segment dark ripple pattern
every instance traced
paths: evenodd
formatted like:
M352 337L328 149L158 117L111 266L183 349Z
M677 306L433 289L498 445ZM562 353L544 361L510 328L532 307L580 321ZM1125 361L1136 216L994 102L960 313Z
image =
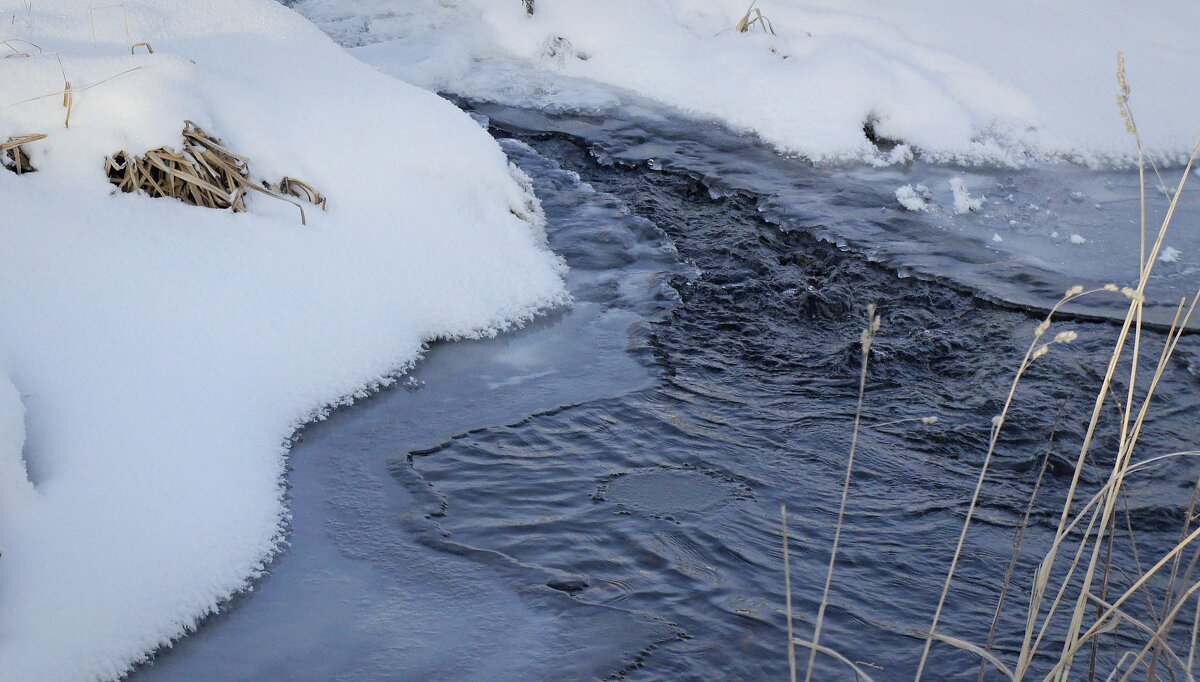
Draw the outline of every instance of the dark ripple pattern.
M668 320L653 326L650 345L663 377L649 390L554 411L513 425L464 435L399 462L393 472L404 485L429 492L428 522L456 543L502 553L524 564L546 567L575 578L552 585L586 602L617 606L670 622L679 636L623 673L629 680L784 680L786 668L779 506L789 506L797 634L808 637L821 592L857 397L859 334L868 302L878 304L885 320L872 356L858 461L823 642L872 667L877 680L911 679L921 647L917 634L929 621L995 415L1040 316L999 308L935 282L905 277L801 232L781 230L761 219L755 197L715 192L700 177L597 162L584 145L560 136L527 136L527 143L663 229L698 274L673 280L682 302ZM1018 522L1060 411L1046 481L1025 543L1031 554L1045 549L1053 531L1115 328L1102 322L1071 322L1080 340L1039 360L1024 382L994 466L943 622L944 631L982 642ZM1172 544L1197 468L1181 460L1138 478L1129 516L1143 557ZM1158 407L1144 431L1142 454L1182 450L1199 437L1195 341L1186 346L1163 380ZM975 679L978 661L947 647L935 647L928 679ZM1099 432L1086 484L1102 482L1118 435L1107 425ZM653 475L661 497L639 489L634 503L622 499L620 481ZM1012 619L997 636L1001 653L1019 645L1019 620ZM821 659L818 679L851 679L844 669ZM869 429L871 424L937 415L937 426L908 423ZM1027 585L1032 564L1027 559L1015 581ZM1149 334L1147 359L1163 338ZM1100 657L1111 668L1116 649ZM1127 559L1117 570L1137 570Z

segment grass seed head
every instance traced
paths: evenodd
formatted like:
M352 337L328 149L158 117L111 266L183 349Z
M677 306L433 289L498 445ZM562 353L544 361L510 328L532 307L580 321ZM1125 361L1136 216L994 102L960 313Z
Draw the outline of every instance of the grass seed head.
M1117 59L1117 80L1119 87L1119 93L1116 99L1118 108L1124 122L1127 132L1132 135L1138 135L1128 103L1129 99L1130 89L1126 79L1125 66L1125 61L1123 52L1118 52Z
M1120 291L1125 297L1138 302L1144 302L1144 295L1130 287L1124 287Z

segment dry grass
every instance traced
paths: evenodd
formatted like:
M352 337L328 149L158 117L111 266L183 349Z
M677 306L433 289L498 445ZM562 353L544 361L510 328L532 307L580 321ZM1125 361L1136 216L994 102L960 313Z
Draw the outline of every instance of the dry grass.
M1200 481L1196 482L1177 540L1169 550L1153 557L1140 553L1127 505L1128 486L1135 475L1180 458L1200 456L1200 450L1138 456L1139 438L1162 378L1198 305L1200 293L1181 299L1165 340L1152 356L1142 333L1146 289L1200 150L1198 141L1172 193L1165 217L1153 235L1146 226L1145 157L1130 105L1123 58L1118 60L1119 108L1138 149L1141 184L1141 239L1138 282L1125 288L1111 284L1088 291L1078 286L1070 288L1037 327L1015 371L999 414L993 418L987 447L923 645L915 679L922 680L934 643L970 653L980 658L979 680L989 668L1006 679L1064 682L1085 666L1087 679L1192 680L1200 639L1200 583L1195 574L1200 561L1200 528L1195 525L1200 495ZM1052 541L1038 561L1023 600L1007 600L1036 496L1041 489L1049 448L1045 453L1024 514L1013 535L1013 556L1000 587L991 628L976 641L940 631L941 621L987 477L1023 378L1034 362L1077 338L1073 330L1051 332L1062 306L1090 295L1121 295L1129 302L1089 414L1079 420L1087 425ZM864 336L863 370L854 433L826 583L811 644L789 637L792 644L810 646L809 678L817 651L849 664L849 660L819 644L822 622L837 554L858 435L869 338L878 324L870 322ZM999 653L993 648L996 631L1002 620L1022 623L1020 649ZM1118 438L1102 453L1096 445L1098 427L1111 421ZM1087 490L1083 473L1103 466L1108 472L1094 490ZM1097 671L1102 641L1115 663L1110 671ZM1136 573L1119 570L1114 564L1114 552L1125 552ZM1120 511L1125 511L1121 544L1114 543ZM1117 636L1119 625L1127 636Z
M805 678L806 682L812 679L816 656L819 650L821 633L834 575L841 534L843 528L859 435L861 430L861 420L871 348L872 343L881 326L881 321L873 304L868 307L867 322L860 336L861 362L858 396L850 449L846 467L837 519L824 588L815 623L814 632Z
M180 151L167 147L151 150L138 157L121 150L105 159L105 170L111 182L123 191L144 193L152 197L171 197L195 206L245 212L248 191L258 192L295 205L300 211L302 223L307 224L303 206L295 198L326 209L328 200L311 186L296 179L285 177L275 185L255 183L252 179L248 161L225 147L219 139L210 136L193 122L185 120L183 132L183 145Z
M756 25L764 31L776 35L771 23L755 5L757 0L754 0L736 26L736 30L740 33L746 33L756 26Z
M18 175L37 170L30 163L28 157L22 149L24 145L44 139L47 135L41 134L36 134L16 137L11 137L5 142L0 144L0 154L3 154L4 166Z
M26 58L31 57L31 54L25 50L18 47L17 43L34 48L40 53L43 52L42 48L36 44L22 39L7 39L0 42L0 44L11 50L10 54L6 54L4 58L10 58L19 57Z

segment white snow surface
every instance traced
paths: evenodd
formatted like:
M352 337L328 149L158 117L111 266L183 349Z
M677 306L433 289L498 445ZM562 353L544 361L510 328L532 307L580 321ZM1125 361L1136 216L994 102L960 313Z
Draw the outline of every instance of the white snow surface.
M1149 8L1122 0L1021 0L949 3L944 0L760 0L756 5L771 22L775 36L756 26L747 34L733 31L749 0L539 0L531 18L518 0L302 0L296 6L344 45L361 47L359 57L422 87L513 104L603 110L621 89L666 104L696 118L719 121L736 130L753 132L778 149L820 161L866 160L872 163L902 162L904 158L877 149L864 134L864 124L871 123L877 136L905 142L928 160L1007 165L1062 159L1096 165L1128 165L1136 156L1115 104L1117 51L1125 51L1135 114L1151 157L1178 163L1200 133L1193 113L1200 108L1200 90L1178 86L1200 79L1200 46L1193 27L1200 25L1200 2L1164 0Z
M24 408L21 397L16 388L8 378L7 371L0 364L0 520L33 499L34 489L28 478L23 457L23 449L25 441ZM0 559L7 549L0 539Z
M416 360L430 340L491 335L566 301L562 262L546 249L539 205L488 134L450 103L360 64L302 17L270 0L128 0L129 39L120 8L96 12L94 43L87 5L70 0L39 0L0 12L5 37L26 39L46 51L0 61L0 139L31 132L49 136L27 147L39 172L19 176L0 168L0 580L0 679L64 681L118 678L155 649L179 637L257 575L283 538L286 513L282 483L287 442L295 429L333 405L368 392ZM115 193L102 172L106 154L179 145L183 119L193 120L249 159L256 178L299 177L329 196L329 212L309 208L306 228L293 207L253 194L246 215L193 207L174 200ZM70 129L64 128L63 79L57 55L75 91ZM130 55L130 42L150 41L156 53Z

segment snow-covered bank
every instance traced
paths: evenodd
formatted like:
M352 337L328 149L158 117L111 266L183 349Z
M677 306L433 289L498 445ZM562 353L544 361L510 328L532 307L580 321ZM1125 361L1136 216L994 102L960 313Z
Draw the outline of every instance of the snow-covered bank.
M254 576L280 541L285 514L281 476L288 435L331 403L360 394L415 360L428 339L490 335L565 300L561 262L545 248L539 208L490 136L449 103L362 66L299 16L269 0L129 1L127 36L120 9L95 12L95 43L88 10L69 0L43 0L0 15L6 33L31 55L0 61L0 138L41 132L49 137L27 146L37 172L19 176L0 169L0 359L7 371L0 384L0 678L69 680L117 677L155 648L175 639ZM183 119L193 120L249 159L256 178L301 177L330 198L328 213L310 207L305 228L293 207L255 194L245 215L194 207L172 200L114 193L104 174L103 157L123 148L134 154L165 145L179 147ZM63 70L75 91L70 127L64 129ZM155 53L130 55L130 42L150 41Z
M611 94L583 91L573 77L632 91L701 118L718 120L737 130L753 132L781 150L819 160L867 159L878 163L905 159L905 152L879 152L863 132L869 122L878 136L898 140L930 159L1014 165L1050 157L1094 164L1129 163L1133 146L1115 106L1115 53L1126 51L1136 114L1151 153L1163 160L1180 160L1200 132L1193 113L1200 107L1200 92L1178 86L1200 78L1200 48L1193 36L1200 19L1200 3L1170 0L1148 8L1112 0L1085 0L951 3L935 0L898 3L879 0L761 0L757 3L776 35L756 24L744 35L733 30L749 0L539 0L531 18L518 0L373 0L350 4L332 0L300 0L296 6L346 46L364 45L358 56L421 86L517 105L603 108Z

